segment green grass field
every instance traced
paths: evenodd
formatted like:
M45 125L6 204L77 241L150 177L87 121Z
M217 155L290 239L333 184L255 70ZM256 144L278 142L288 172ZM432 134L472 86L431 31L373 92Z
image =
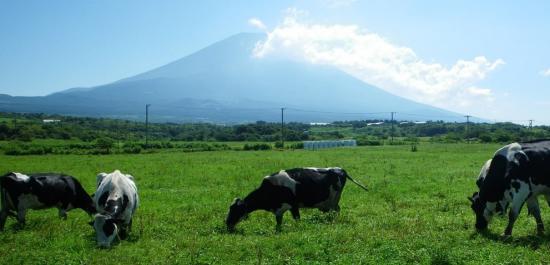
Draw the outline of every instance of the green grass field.
M0 232L0 261L4 264L304 264L402 264L406 263L459 264L529 264L550 262L550 232L542 237L535 236L535 223L524 208L516 224L513 238L504 242L499 238L506 224L506 218L496 218L491 225L489 234L482 235L473 231L474 217L466 198L475 190L475 179L484 161L490 157L499 145L457 144L420 144L417 152L410 152L410 146L387 146L317 151L273 151L241 152L233 151L92 156L64 155L38 156L0 156L0 171L42 172L47 171L71 174L79 178L89 193L93 192L97 172L119 169L135 176L142 203L135 216L133 231L129 239L107 250L96 248L93 228L87 224L89 217L81 210L70 211L67 221L59 220L56 210L32 211L27 215L27 227L17 230L14 219L9 219L4 232ZM273 214L265 212L256 212L238 226L237 233L228 235L223 224L228 207L236 196L244 197L261 183L263 176L282 169L302 166L339 166L345 168L353 177L370 187L367 193L349 181L342 196L340 215L323 214L317 210L302 210L302 220L295 222L289 212L285 215L282 232L276 234ZM541 203L544 221L550 221L550 209Z

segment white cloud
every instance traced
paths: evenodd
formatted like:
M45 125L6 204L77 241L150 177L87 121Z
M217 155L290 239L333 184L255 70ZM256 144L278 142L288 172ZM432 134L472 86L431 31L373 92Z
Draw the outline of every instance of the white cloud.
M546 69L540 72L540 74L546 77L550 77L550 68L549 68L547 69Z
M265 30L266 28L266 26L260 19L256 18L250 18L248 21L248 23L252 26L261 30Z
M435 62L425 62L410 48L392 43L376 33L369 32L361 29L356 25L327 25L302 23L297 20L299 11L288 12L282 23L269 32L265 41L258 43L254 51L254 55L259 58L269 56L287 56L294 59L304 60L317 64L333 65L368 83L378 86L395 94L437 106L459 110L463 107L478 103L483 104L492 101L492 91L487 88L475 87L476 83L486 78L487 74L504 64L503 59L490 60L483 56L478 56L470 60L459 59L453 65L448 66Z

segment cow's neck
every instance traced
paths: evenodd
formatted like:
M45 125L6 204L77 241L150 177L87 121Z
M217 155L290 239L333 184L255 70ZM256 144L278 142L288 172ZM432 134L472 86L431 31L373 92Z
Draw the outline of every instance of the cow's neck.
M246 205L246 209L248 213L261 209L266 209L266 205L265 196L257 189L256 189L243 199Z

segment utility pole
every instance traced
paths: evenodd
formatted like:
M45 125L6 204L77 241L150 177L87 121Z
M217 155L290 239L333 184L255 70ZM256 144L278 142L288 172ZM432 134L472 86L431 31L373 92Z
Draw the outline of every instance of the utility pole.
M471 116L469 115L465 115L466 119L467 119L466 124L466 133L467 143L470 143L469 134L469 120Z
M148 127L148 115L149 111L148 111L150 106L152 105L150 104L146 104L146 116L145 125L146 129L145 142L145 147L147 150L148 146L148 136L149 132Z
M528 139L529 141L532 140L532 128L533 120L531 120L533 119L529 120L529 131L528 129L529 134L528 135Z
M283 108L285 107L281 108L281 140L283 151L284 149L284 138L285 140L284 133L284 112L285 108Z
M394 137L394 116L395 112L391 112L391 142L393 145Z

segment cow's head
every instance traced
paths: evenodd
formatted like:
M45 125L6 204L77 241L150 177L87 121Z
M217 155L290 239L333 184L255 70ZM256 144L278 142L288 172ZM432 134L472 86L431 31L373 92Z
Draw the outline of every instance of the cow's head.
M494 212L489 209L488 208L487 201L481 199L480 195L479 197L479 192L475 192L472 196L472 197L467 198L469 199L471 203L471 207L474 212L476 216L476 222L475 227L479 230L483 230L487 229L489 223L494 213Z
M98 246L103 247L110 247L111 244L117 236L118 231L118 227L115 219L108 215L96 214L93 225L96 233L96 238Z
M236 198L229 208L229 212L227 217L226 220L226 224L229 231L233 231L236 225L242 220L247 218L248 214L246 203L242 200L238 198Z

